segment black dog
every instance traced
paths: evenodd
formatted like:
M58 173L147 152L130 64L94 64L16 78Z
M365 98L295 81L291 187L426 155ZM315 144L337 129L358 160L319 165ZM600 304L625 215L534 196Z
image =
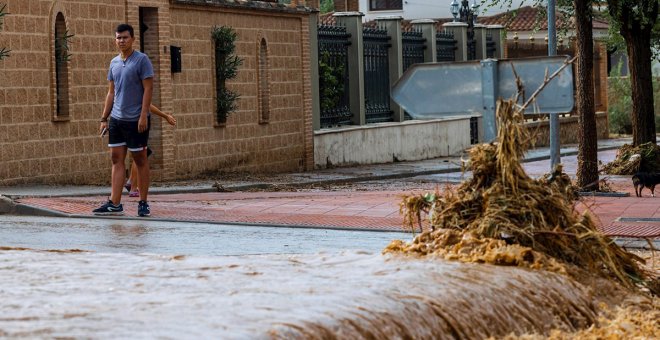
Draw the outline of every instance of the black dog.
M652 197L654 197L654 189L656 185L660 184L660 173L653 173L639 172L632 176L633 184L635 188L635 192L637 197L642 197L642 189L645 187L651 190Z

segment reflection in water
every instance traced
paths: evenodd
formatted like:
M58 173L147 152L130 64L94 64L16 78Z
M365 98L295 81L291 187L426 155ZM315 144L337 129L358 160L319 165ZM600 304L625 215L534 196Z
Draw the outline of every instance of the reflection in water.
M118 224L111 224L110 227L111 231L119 237L139 237L143 236L147 234L147 227L141 225L137 225L129 226Z
M123 224L111 224L108 229L112 232L106 236L108 236L107 242L107 246L111 248L117 248L122 249L124 248L135 251L145 250L149 248L148 236L149 232L147 227L141 224L128 224L124 222Z
M285 338L289 339L328 338L456 338L478 339L531 332L548 334L551 329L572 330L588 327L597 317L595 293L563 275L520 268L450 262L437 259L408 259L374 254L302 255L291 256L277 255L221 257L145 255L99 253L52 253L13 250L0 252L0 285L4 293L0 303L0 326L3 336L44 337L69 337L158 338Z

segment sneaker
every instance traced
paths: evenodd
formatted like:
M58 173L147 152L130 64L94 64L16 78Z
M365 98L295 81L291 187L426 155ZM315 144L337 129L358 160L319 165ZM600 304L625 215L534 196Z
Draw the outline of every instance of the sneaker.
M131 184L130 179L129 182L128 180L124 186L126 190L130 193L131 189Z
M138 190L129 192L129 197L139 197L139 188Z
M149 205L146 201L140 200L138 203L138 216L142 217L146 217L150 216L150 210Z
M112 201L109 200L99 208L93 210L94 215L124 215L123 206L121 203L117 205L113 205Z

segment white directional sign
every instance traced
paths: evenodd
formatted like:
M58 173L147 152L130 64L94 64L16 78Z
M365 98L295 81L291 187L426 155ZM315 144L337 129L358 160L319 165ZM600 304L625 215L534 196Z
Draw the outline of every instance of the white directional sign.
M518 99L521 104L544 82L546 75L550 75L562 67L566 59L566 56L555 56L502 60L488 59L480 61L431 63L417 64L410 67L392 88L391 98L415 119L431 119L458 115L481 114L484 124L484 137L489 141L496 135L495 118L495 107L497 98L511 98L518 92L513 69L524 85L525 94ZM572 111L574 104L574 89L572 67L566 67L553 79L547 84L534 103L527 108L526 113L566 113Z

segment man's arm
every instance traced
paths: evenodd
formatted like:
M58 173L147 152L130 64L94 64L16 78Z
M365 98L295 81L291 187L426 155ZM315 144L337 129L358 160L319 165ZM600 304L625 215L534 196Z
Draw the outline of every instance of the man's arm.
M150 107L150 111L155 114L166 120L170 125L176 125L176 118L169 114L162 111L157 107L151 103Z
M109 81L108 91L105 98L103 112L100 120L101 124L99 130L101 132L103 128L107 128L107 121L111 113L111 110L113 106L114 98L114 81Z
M151 103L153 91L153 78L150 77L143 80L142 79L142 83L144 90L142 101L142 107L140 117L138 123L138 132L142 133L142 132L146 131L148 126L147 121L148 114Z

